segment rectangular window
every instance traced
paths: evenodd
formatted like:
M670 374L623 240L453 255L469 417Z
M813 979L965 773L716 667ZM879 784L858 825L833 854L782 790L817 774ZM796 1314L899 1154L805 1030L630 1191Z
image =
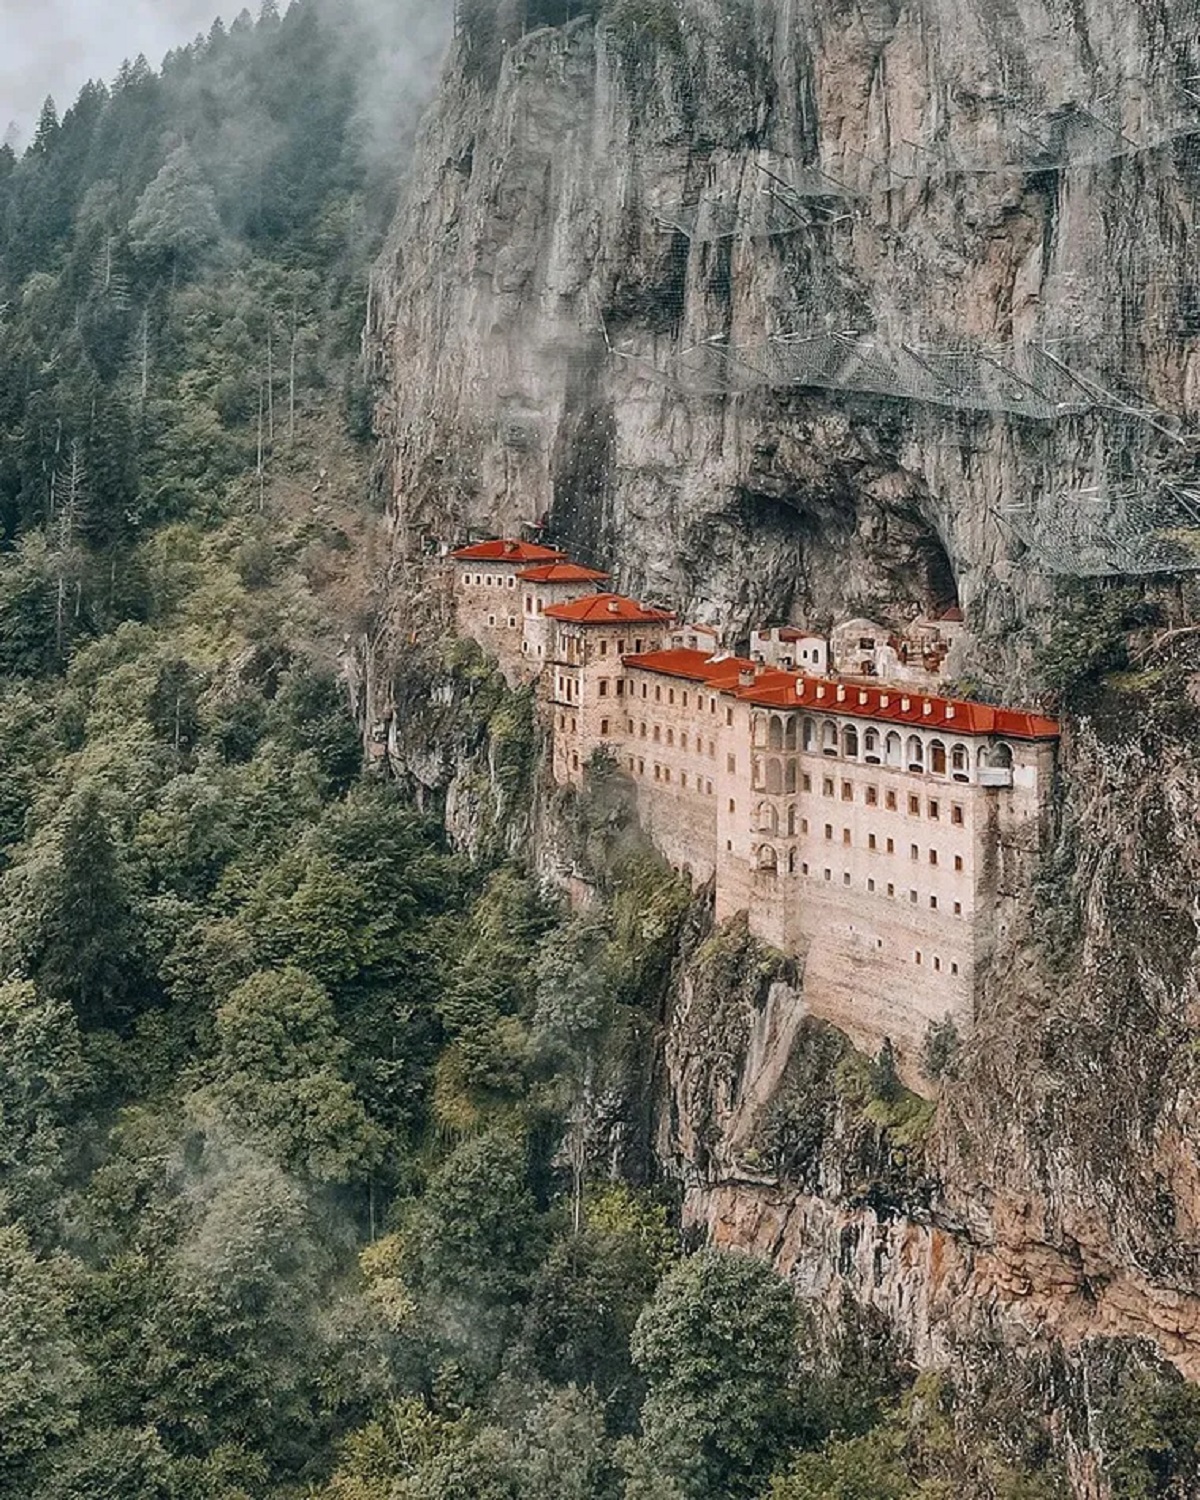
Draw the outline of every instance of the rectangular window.
M599 643L599 655L604 656L608 655L608 641L602 638Z
M964 864L962 856L956 855L954 859L954 867L956 872L962 872L964 868Z
M938 910L938 899L936 895L931 895L929 899L930 910Z
M623 679L618 678L615 685L617 697L623 697L625 684Z
M964 822L964 810L961 804L952 804L951 817L952 823L957 826L962 826Z
M853 801L853 784L848 781L843 781L841 785L841 799L844 801Z
M910 795L908 801L908 810L910 815L915 816L920 816L920 798L914 795Z
M625 653L626 642L622 639L618 639L617 646L617 654L623 656Z
M637 762L637 770L639 776L644 775L644 759L639 758Z
M877 851L877 836L873 833L868 834L868 849L871 851Z
M831 871L828 867L823 870L823 877L826 882L831 882Z
M956 901L954 904L954 915L958 917L962 917L962 905L961 901Z
M661 779L661 766L657 762L654 766L654 778L656 781Z
M608 697L609 682L607 679L599 679L598 694L601 697Z
M727 773L732 774L736 774L736 756L728 753L726 762L727 768Z
M929 865L936 867L938 864L938 850L930 848L929 853Z
M656 744L661 742L661 726L656 723L653 727L653 740Z
M812 788L812 782L811 775L807 773L804 773L802 779L802 789L806 792L811 792Z
M734 799L730 799L728 803L728 810L730 814L734 814L736 811L736 804Z
M831 825L826 824L824 827L824 836L826 841L832 841L833 830Z
M731 707L727 707L726 712L726 725L730 727L733 723L733 711Z
M656 685L655 690L655 702L661 702L662 698L662 692L661 685Z
M686 751L689 748L688 735L687 731L682 731L680 737L680 748Z
M664 780L669 783L671 780L671 769L667 766L664 770Z
M823 778L823 795L831 798L834 794L834 784L832 778Z
M638 655L642 654L643 648L643 641L639 638L635 638L634 643L634 653L632 654Z
M809 866L806 862L801 865L802 874L806 876L809 874Z
M647 727L645 722L641 720L639 727L639 737L646 738L647 732Z
M851 883L851 876L849 872L844 872L843 877L843 884L848 887Z
M887 896L890 898L894 897L895 893L895 889L893 883L887 883Z
M601 736L607 736L609 733L609 724L610 722L606 717L600 721L600 732Z
M689 693L685 690L682 694L682 706L686 709L689 705Z
M956 977L959 973L959 964L956 962L951 962L951 974Z
M807 835L809 831L809 823L806 818L801 820L801 832L803 835Z
M886 841L886 853L891 854L895 853L894 839L889 836Z
M712 780L706 780L706 795L713 795L714 790Z
M876 806L878 802L878 791L877 787L873 785L868 785L865 790L865 803L869 806Z
M922 955L921 950L914 950L914 960L915 964L920 965L922 964Z
M681 771L680 776L680 781L681 787L686 788L688 784L688 773L685 771Z
M648 686L644 681L641 685L641 697L645 700L648 696Z
M885 803L887 810L895 811L897 808L897 800L895 790L887 790L885 796Z
M872 878L868 878L867 883L867 888L868 892L874 893L876 888L876 881Z
M938 801L931 799L928 803L928 815L931 820L939 820L940 816L940 805Z
M672 687L668 693L668 700L670 704L674 704L675 700L675 691Z
M844 828L842 832L842 841L844 846L849 846L851 843L851 830L848 828Z
M915 844L910 845L910 858L913 862L919 860L919 847Z
M939 956L935 956L933 960L933 967L935 972L940 972L941 968L941 961Z
M915 890L910 890L909 894L910 904L917 904L918 898L918 892Z
M710 739L708 743L708 752L709 758L715 758L715 741Z

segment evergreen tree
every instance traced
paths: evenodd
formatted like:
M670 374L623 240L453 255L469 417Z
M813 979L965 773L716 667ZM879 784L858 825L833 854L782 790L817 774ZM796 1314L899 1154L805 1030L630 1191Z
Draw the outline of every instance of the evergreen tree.
M149 263L175 270L184 270L194 265L219 237L220 227L213 190L205 180L187 147L181 145L170 154L156 177L139 200L129 226L130 242L134 251Z

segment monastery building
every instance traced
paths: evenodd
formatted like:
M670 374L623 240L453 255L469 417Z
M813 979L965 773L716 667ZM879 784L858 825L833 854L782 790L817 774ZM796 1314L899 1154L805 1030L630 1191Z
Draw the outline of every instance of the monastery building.
M915 636L900 640L868 621L852 621L829 638L788 627L754 633L751 658L720 653L705 628L679 625L671 613L598 588L606 576L529 544L497 541L454 553L458 626L496 656L511 681L538 679L552 732L554 780L577 786L596 751L613 756L635 786L642 825L672 865L697 883L713 882L718 920L745 911L756 936L803 961L805 1004L871 1051L889 1036L910 1076L931 1023L952 1019L962 1034L970 1029L984 967L1031 881L1054 775L1058 726L1038 714L941 697L904 679L932 680L962 631L961 618L914 623Z

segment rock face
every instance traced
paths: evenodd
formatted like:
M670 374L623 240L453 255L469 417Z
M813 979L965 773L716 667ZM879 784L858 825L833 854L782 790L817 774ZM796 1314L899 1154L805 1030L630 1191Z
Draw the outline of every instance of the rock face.
M1186 0L610 0L596 19L587 0L528 5L554 23L524 33L507 5L486 29L468 4L395 231L374 280L369 344L381 383L380 419L400 549L535 526L625 588L740 634L767 619L815 620L962 604L973 637L969 667L995 692L1023 697L1029 654L1059 569L1141 571L1165 544L1186 564L1191 537L1163 533L1155 483L1190 479L1191 446L1179 437L1200 401L1199 331L1192 263L1200 119L1189 91L1200 64ZM842 1286L886 1309L923 1360L938 1362L985 1330L1036 1350L1112 1335L1149 1340L1190 1376L1200 1377L1200 1187L1195 1152L1200 1090L1195 1059L1199 778L1192 717L1146 712L1115 728L1078 725L1065 753L1060 846L997 962L973 1038L922 1146L919 1180L891 1157L867 1165L833 1112L817 1166L771 1162L754 1143L796 1058L803 1027L802 975L730 992L721 1076L706 1074L687 974L667 1047L670 1098L660 1149L687 1181L690 1214L717 1238L771 1255L809 1292L834 1299ZM1197 617L1181 592L1173 622Z
M375 281L371 337L385 391L382 413L398 527L407 544L542 521L583 560L616 569L620 585L739 631L765 618L815 618L962 603L975 633L980 669L1007 687L1022 656L1013 629L1028 623L1045 593L1044 561L1096 568L1131 554L1149 474L1183 475L1187 453L1170 431L1195 406L1198 331L1188 279L1196 144L1187 5L1116 0L865 0L612 0L601 23L587 16L520 35L465 24L423 137L409 197ZM1161 408L1152 424L1120 408Z

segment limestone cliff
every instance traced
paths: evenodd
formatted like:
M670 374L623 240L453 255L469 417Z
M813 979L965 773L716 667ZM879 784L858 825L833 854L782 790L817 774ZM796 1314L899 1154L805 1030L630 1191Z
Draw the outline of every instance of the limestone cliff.
M423 134L405 204L374 282L368 344L381 386L380 424L400 550L538 523L581 559L615 571L619 585L740 633L757 622L962 605L974 638L971 670L991 691L1018 696L1061 569L1144 571L1151 481L1190 482L1200 331L1193 278L1197 41L1187 0L622 0L534 5L550 23L524 32L507 4L487 35L465 20ZM809 1293L834 1299L844 1287L885 1309L926 1362L998 1337L1031 1353L1088 1349L1096 1337L1142 1338L1200 1378L1200 1184L1196 1177L1197 823L1200 795L1186 662L1078 718L1065 749L1060 833L1029 916L1008 932L972 1042L942 1088L936 1119L896 1141L896 1121L866 1127L843 1098L821 1104L803 1152L769 1129L790 1089L817 1089L799 973L733 984L720 1026L685 963L666 1049L670 1084L659 1149L688 1184L689 1213L718 1237L773 1255ZM1161 595L1175 626L1198 617L1195 598Z
M994 682L1022 660L1013 632L1028 623L1046 590L1040 559L1078 561L1080 548L1054 524L1063 494L1094 510L1098 491L1139 514L1127 484L1154 473L1185 474L1189 450L1167 433L1194 406L1197 334L1189 287L1194 176L1188 4L1121 0L866 0L612 0L611 17L483 38L464 28L424 134L407 202L376 279L370 338L385 392L381 414L398 525L407 543L547 519L552 536L616 572L621 585L738 629L765 619L962 602ZM826 389L788 383L805 364L765 339L872 329L892 361L895 390L939 400L892 399L864 388L890 385L860 369L817 373ZM1020 539L1032 515L1049 515L1048 546L1032 557ZM790 357L793 375L754 373ZM1161 410L1152 426L1121 406Z

